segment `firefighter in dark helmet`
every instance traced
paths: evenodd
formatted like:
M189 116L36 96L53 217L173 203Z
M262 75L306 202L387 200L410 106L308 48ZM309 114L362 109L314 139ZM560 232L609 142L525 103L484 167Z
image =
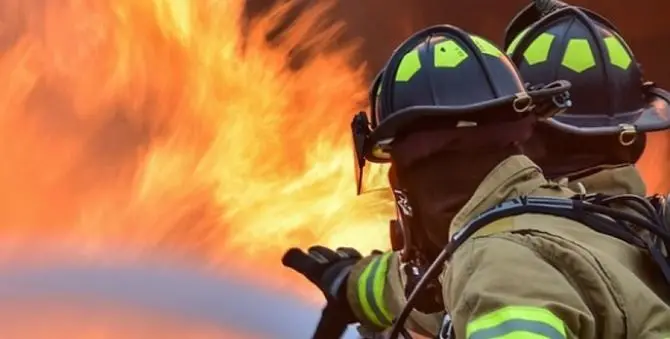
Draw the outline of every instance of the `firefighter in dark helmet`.
M547 177L555 180L568 179L572 188L592 193L645 195L646 188L634 165L643 153L647 132L670 129L670 95L650 82L644 82L641 69L630 49L616 28L607 20L593 11L554 1L539 0L523 9L509 24L504 40L506 50L526 81L544 84L560 78L572 82L571 95L573 105L569 110L548 120L546 124L539 124L532 143L541 146L533 160L542 167Z
M362 131L367 124L357 124L360 155L370 161L391 162L397 181L395 191L399 216L407 245L403 247L396 265L391 260L393 254L380 254L354 259L339 251L326 252L321 248L312 249L306 254L297 249L288 250L284 263L302 273L322 289L332 303L339 305L350 321L358 321L381 329L397 314L382 305L395 297L383 288L391 272L409 266L421 270L426 263L451 251L446 269L437 265L440 277L425 290L434 292L418 303L427 310L438 304L451 315L455 338L571 338L590 339L613 338L670 338L670 307L646 285L637 270L642 266L652 271L648 253L617 236L596 229L592 222L598 215L560 216L526 211L488 220L489 212L516 202L568 200L575 192L545 179L539 167L521 153L540 118L549 117L565 108L565 82L526 86L509 60L490 45L455 28L442 26L418 33L398 48L385 68L369 133ZM597 220L617 227L621 221L603 218ZM478 220L475 234L468 233ZM586 202L574 205L586 209Z

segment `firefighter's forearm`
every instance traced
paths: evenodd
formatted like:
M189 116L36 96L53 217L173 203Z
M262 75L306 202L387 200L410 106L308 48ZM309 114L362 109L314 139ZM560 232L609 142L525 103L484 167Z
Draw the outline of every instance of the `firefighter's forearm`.
M366 329L375 332L380 332L391 327L393 318L402 310L406 303L403 279L400 270L400 260L397 252L388 252L381 255L370 256L365 258L355 265L349 277L347 288L347 298L355 315ZM431 336L435 335L438 331L443 314L425 314L414 311L407 323L408 329L422 335Z
M387 252L380 255L372 255L364 258L354 266L348 279L347 286L347 298L354 313L363 326L375 331L381 331L389 327L392 321L392 316L388 310L385 298L386 286L386 278L392 253Z

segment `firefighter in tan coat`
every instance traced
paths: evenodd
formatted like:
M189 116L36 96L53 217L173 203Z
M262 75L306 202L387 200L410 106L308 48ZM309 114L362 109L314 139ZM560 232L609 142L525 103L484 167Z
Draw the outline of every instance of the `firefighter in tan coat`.
M651 82L644 82L641 67L620 33L612 23L595 12L556 1L535 1L519 12L508 26L504 39L506 51L518 68L526 81L544 83L560 78L572 82L571 95L574 105L563 114L556 115L545 124L539 124L532 141L540 152L534 159L543 169L546 176L560 182L567 182L571 188L583 193L630 194L642 196L646 194L645 184L634 165L643 153L646 142L646 132L666 130L670 128L669 94ZM631 270L668 303L668 286L663 280L650 278L648 269L636 267Z
M435 255L434 244L428 245L429 238L436 237L441 238L435 243L442 243L447 237L447 233L442 229L433 234L414 233L399 229L401 217L392 224L397 227L391 231L394 250L378 255L368 256L355 265L349 279L348 296L353 312L366 328L378 332L387 329L393 319L406 304L405 294L420 276L413 274L414 265L402 265L403 261L426 261ZM444 317L441 303L435 308L427 307L421 311L414 311L407 327L415 332L428 336L434 336L439 329ZM402 205L407 199L393 165L389 175L389 181L398 203L399 217L407 206ZM497 47L481 37L473 36L474 45L485 58L504 56ZM371 86L370 95L371 108L375 112L381 100L382 73L380 74ZM507 88L518 90L521 83L515 70L507 65L508 60L502 57L502 63L509 73L504 75L513 78L509 82ZM411 54L400 63L398 72L403 74L406 68L416 66L411 58L418 51ZM459 46L454 47L453 41L448 41L440 46L447 46L454 50L446 50L457 58L461 58L463 52ZM453 67L435 67L437 68L456 69L460 67L472 67L467 61L475 61L475 55L472 60L457 60ZM375 155L374 150L370 150L372 154L368 156L372 161L379 162L389 161L390 155ZM491 143L496 143L500 140L523 138L517 135L512 136L506 133L502 137L492 138ZM432 246L434 252L425 256L417 252ZM363 162L365 148L359 148L358 154L359 163ZM520 124L531 126L535 121L526 117ZM422 65L423 72L431 72L430 65ZM373 126L379 118L380 112L373 116ZM420 95L415 91L417 90L404 94L408 96ZM492 131L486 131L482 136L489 137ZM454 170L454 175L460 175L460 170ZM358 127L359 130L363 129L367 122ZM555 190L557 186L548 184ZM484 81L481 75L477 80ZM465 197L458 198L463 201ZM478 84L473 84L474 89Z
M546 177L561 183L567 182L570 188L580 193L629 194L644 196L647 189L634 164L640 157L645 147L646 136L644 132L668 129L670 122L663 91L643 83L640 67L625 41L613 25L601 16L589 10L551 1L535 1L520 11L509 25L504 38L504 47L526 81L537 83L547 83L560 79L567 79L572 83L571 94L576 101L566 114L557 115L546 124L539 124L527 147L533 149L533 161L540 165ZM425 334L434 333L439 324L440 316L424 316L416 311L408 326ZM402 292L406 278L396 270L390 270L387 279L388 289ZM582 53L591 53L593 63L589 69L574 71L583 58ZM397 314L405 301L391 298L388 303L392 313ZM568 7L563 15L542 20L548 13ZM575 48L582 40L589 43L589 50ZM555 40L562 35L570 35L572 39ZM535 23L534 36L526 34ZM662 281L656 289L665 288ZM604 46L597 45L599 40L605 42ZM649 114L655 114L654 119L648 119ZM647 115L634 112L647 111ZM395 261L388 266L395 267Z
M618 30L603 17L589 10L551 1L537 1L522 9L509 24L504 39L504 47L526 81L540 83L547 83L560 78L572 82L571 95L574 105L566 113L553 117L548 124L540 124L532 141L541 153L532 159L541 166L547 177L558 181L563 178L568 179L572 188L579 191L613 194L629 194L644 195L646 190L644 183L634 165L644 150L646 138L644 132L670 129L667 94L650 83L644 84L640 66Z
M640 66L623 38L613 25L601 16L589 10L550 1L537 1L527 6L514 17L505 34L504 47L513 62L517 65L524 80L534 83L547 83L561 79L570 80L573 105L565 114L556 115L545 124L538 124L533 137L526 145L533 150L533 161L540 165L546 177L560 183L568 182L570 188L579 193L630 194L645 196L646 187L634 164L640 157L645 147L646 131L667 130L670 126L666 92L648 83L643 82ZM415 313L414 319L430 319L417 323L409 322L410 327L434 334L438 317L422 317ZM399 274L389 274L387 282L392 290L402 290L402 283L398 281ZM662 291L667 288L663 279L646 279L654 291ZM594 63L584 70L576 69L589 52ZM391 300L390 305L396 315L404 303ZM542 19L555 10L563 10L562 14ZM588 49L576 48L584 41L588 42ZM533 35L526 34L534 24ZM643 269L636 274L645 275L647 270ZM570 39L557 40L567 35ZM598 41L605 42L600 47Z
M290 249L284 257L284 264L300 272L322 289L330 306L338 310L342 322L358 322L381 329L396 315L389 310L388 301L402 299L403 294L385 288L385 277L401 265L401 271L418 275L447 242L463 241L438 279L430 283L419 303L422 309L432 311L440 308L450 313L456 338L663 338L670 336L670 308L666 305L667 290L662 294L651 290L644 279L662 279L648 254L636 246L567 218L530 213L501 218L488 223L472 236L460 240L464 225L504 201L522 196L571 197L574 192L546 180L537 165L521 154L521 146L531 135L538 117L551 115L564 106L565 84L554 84L527 92L515 69L501 52L485 40L468 35L452 27L439 27L418 33L399 48L389 62L382 79L369 134L362 132L368 124L353 124L359 152L372 161L392 161L399 185L394 189L405 242L401 264L394 262L399 256L391 254L376 254L363 259L352 249L329 250L322 247L311 247L306 254L298 249Z

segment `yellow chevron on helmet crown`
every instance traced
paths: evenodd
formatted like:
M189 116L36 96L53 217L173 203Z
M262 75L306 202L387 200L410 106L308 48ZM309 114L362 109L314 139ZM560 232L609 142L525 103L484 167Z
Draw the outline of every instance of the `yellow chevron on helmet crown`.
M628 69L632 62L632 58L629 52L627 47L624 42L622 42L620 38L613 35L604 39L605 45L608 51L609 57L611 64L620 68L624 70Z
M575 72L580 73L592 68L596 66L596 60L590 42L586 39L572 38L568 42L562 57L561 65ZM537 65L547 61L554 41L555 41L555 35L545 32L539 35L529 44L523 54L525 60L529 66ZM618 36L612 35L603 39L608 55L610 63L614 66L626 71L631 64L633 60L625 43ZM516 36L506 51L511 56L515 51L521 41L528 31L528 28Z
M548 33L542 33L532 42L524 52L524 57L529 65L533 65L537 64L542 63L548 60L549 55L552 44L556 36Z
M456 68L465 60L469 57L465 49L453 39L445 39L434 44L434 67L439 68ZM422 68L418 50L414 49L403 57L398 67L396 74L395 81L400 82L408 82ZM471 38L481 53L496 57L501 57L504 53L496 46L487 40L477 36L471 35Z
M561 65L577 73L581 73L596 66L596 61L592 50L588 40L586 39L570 39L564 52Z

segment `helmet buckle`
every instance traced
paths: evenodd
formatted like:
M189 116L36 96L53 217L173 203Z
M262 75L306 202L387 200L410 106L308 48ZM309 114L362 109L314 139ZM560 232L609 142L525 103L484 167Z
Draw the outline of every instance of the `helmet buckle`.
M518 113L524 113L528 112L534 108L533 100L528 93L524 92L520 92L515 94L515 98L512 104L514 111Z
M620 124L621 132L620 130L619 137L619 143L623 146L629 146L633 144L637 139L637 131L635 126L630 124Z
M572 101L571 103L569 92L565 92L554 96L552 96L552 101L556 107L562 110L564 110L572 106Z

